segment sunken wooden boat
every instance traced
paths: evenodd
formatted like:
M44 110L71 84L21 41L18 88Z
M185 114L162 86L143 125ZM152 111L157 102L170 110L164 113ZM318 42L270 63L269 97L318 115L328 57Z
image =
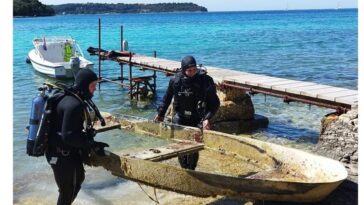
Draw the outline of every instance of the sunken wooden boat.
M305 202L315 202L325 199L347 176L347 172L343 165L337 161L298 150L246 137L237 136L214 131L204 131L203 133L197 128L174 125L166 123L155 123L151 121L127 117L115 117L106 115L107 126L98 128L99 132L114 128L120 128L129 132L135 132L148 136L161 137L171 140L173 144L162 147L150 149L142 152L120 155L109 152L107 156L103 157L93 155L90 159L89 164L95 166L101 166L110 171L113 175L157 188L200 197L209 197L218 195L235 198L244 198L262 200ZM196 170L183 169L177 164L163 163L168 159L199 150L200 158Z

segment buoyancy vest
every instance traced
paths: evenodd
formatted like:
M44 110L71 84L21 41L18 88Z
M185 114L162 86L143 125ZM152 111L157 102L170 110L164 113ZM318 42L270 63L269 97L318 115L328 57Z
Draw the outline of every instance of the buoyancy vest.
M176 113L186 118L203 118L205 110L206 100L206 73L198 73L192 77L187 77L180 72L176 74L174 81L173 87L174 93L174 100L173 105Z

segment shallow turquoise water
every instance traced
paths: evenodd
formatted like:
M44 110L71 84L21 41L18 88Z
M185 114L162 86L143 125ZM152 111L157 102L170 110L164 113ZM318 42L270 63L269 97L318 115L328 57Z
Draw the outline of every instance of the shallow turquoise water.
M155 49L160 57L179 61L184 55L193 54L199 63L211 66L221 67L278 77L319 83L352 89L357 89L358 77L358 51L357 10L322 10L315 11L233 12L148 14L82 15L32 18L14 18L14 57L13 78L14 88L13 92L14 112L13 124L14 160L14 202L23 202L33 197L42 198L44 193L49 193L47 200L54 200L57 192L53 180L50 169L43 158L38 159L30 158L25 155L25 144L26 134L24 129L28 122L31 101L36 93L36 88L49 79L34 72L31 66L25 63L25 58L32 46L31 40L36 36L71 35L78 41L87 58L97 63L97 58L89 56L86 51L88 46L98 47L97 25L98 17L102 18L102 47L107 50L119 49L120 24L124 26L124 38L128 40L130 50L142 54L151 55ZM257 130L254 134L257 138L284 144L295 144L303 142L308 146L317 141L322 116L333 110L325 109L298 103L284 104L281 99L270 97L265 98L261 95L252 96L256 112L266 116L271 120L268 129ZM158 93L156 101L149 103L129 102L126 91L112 84L103 84L100 92L96 92L94 100L100 109L115 114L129 114L151 118L155 115L156 104L160 101L166 88L168 80L162 74L157 77ZM90 169L85 184L86 190L80 194L79 204L89 203L88 194L93 190L98 193L103 193L112 186L127 189L123 180L115 180L103 172ZM112 144L111 150L132 149L154 146L165 142L151 138L145 139L118 132L112 132L99 137ZM103 62L102 76L118 76L120 67L115 62ZM116 190L109 192L110 204L114 204L120 192ZM107 203L102 200L95 203ZM98 188L95 184L101 184ZM53 185L48 189L49 184Z

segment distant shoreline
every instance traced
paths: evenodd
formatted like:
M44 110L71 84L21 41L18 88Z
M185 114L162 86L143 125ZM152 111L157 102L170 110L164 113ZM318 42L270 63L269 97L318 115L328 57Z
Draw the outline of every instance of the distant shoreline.
M113 13L111 12L107 13L87 14L57 14L53 16L64 16L85 15L117 15L134 14L136 15L141 14L145 15L152 14L163 14L192 13L242 13L259 13L280 12L288 12L286 13L293 12L308 12L313 11L311 12L318 11L345 11L354 10L358 11L358 8L344 8L340 9L305 9L285 10L256 10L236 11L209 11L205 12L197 11L185 11L165 12L158 12L138 13ZM13 18L30 18L49 17L53 17L51 16L13 16Z

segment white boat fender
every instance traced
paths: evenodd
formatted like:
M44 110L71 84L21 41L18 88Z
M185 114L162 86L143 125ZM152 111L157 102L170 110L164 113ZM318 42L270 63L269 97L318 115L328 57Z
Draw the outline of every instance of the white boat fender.
M128 47L128 41L124 40L123 39L122 46L122 51L128 51L129 50Z

